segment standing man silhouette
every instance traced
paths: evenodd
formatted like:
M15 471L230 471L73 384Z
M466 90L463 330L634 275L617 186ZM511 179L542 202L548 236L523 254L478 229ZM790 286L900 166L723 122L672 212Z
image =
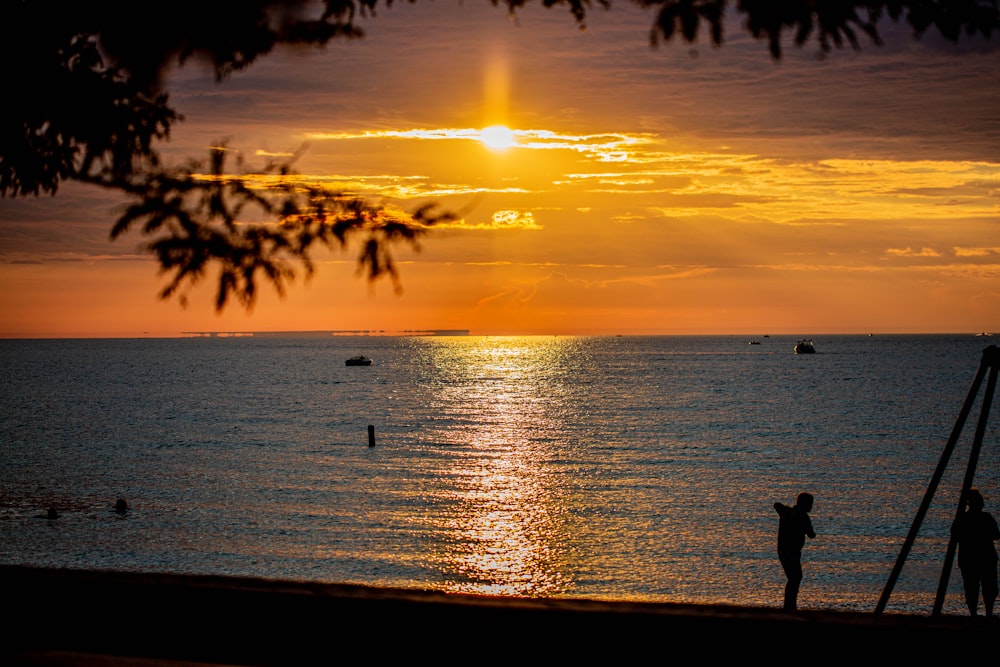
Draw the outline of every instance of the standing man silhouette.
M996 521L990 514L984 511L984 500L980 491L972 487L967 493L966 498L967 509L957 517L952 526L951 532L958 545L958 565L962 575L966 602L971 616L977 616L978 599L981 587L986 616L992 618L994 603L998 594L998 557L994 541L1000 538L1000 530Z
M803 575L801 560L801 552L807 535L811 539L816 537L809 514L812 508L814 499L811 494L803 492L798 495L795 506L790 507L778 502L774 503L774 508L779 515L778 542L778 556L787 578L787 582L784 591L784 610L789 611L796 611L798 594Z

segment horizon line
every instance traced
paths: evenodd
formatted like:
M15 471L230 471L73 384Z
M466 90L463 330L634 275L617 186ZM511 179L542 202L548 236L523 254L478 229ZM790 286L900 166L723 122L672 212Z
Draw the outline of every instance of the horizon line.
M966 335L972 337L992 337L993 333L989 331L972 332L966 331L913 332L903 331L875 332L870 331L802 333L784 331L771 334L758 334L743 332L697 332L693 333L639 332L588 332L584 333L522 332L496 332L474 333L469 329L410 329L396 330L374 329L352 330L273 330L251 331L244 330L192 331L157 333L146 332L130 334L52 334L46 335L0 334L0 340L65 340L219 338L330 338L365 337L527 337L744 337L755 340L772 337L814 339L818 337L851 336L921 336Z

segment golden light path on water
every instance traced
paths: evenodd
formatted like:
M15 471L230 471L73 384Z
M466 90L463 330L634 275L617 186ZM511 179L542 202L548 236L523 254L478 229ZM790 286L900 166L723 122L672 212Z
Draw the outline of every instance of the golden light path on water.
M461 454L452 460L453 469L447 473L457 481L448 487L445 503L455 509L441 518L441 530L457 537L443 560L451 578L444 587L455 592L531 596L556 595L566 590L568 583L561 574L565 537L565 513L558 484L549 462L553 455L546 447L555 441L548 435L561 430L557 370L565 357L567 341L553 338L550 345L515 337L446 339L428 345L435 365L447 375L436 393L440 414L447 419L453 406L476 405L473 412L450 424L440 436L459 446Z

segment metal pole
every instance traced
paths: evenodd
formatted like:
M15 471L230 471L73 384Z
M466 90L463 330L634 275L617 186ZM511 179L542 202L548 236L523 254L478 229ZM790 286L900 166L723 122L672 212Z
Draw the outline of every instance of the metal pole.
M963 513L968 492L972 488L979 455L997 380L997 368L995 363L990 372L972 447L956 513L955 520ZM950 537L933 609L932 616L940 615L946 594L951 570L956 548L956 540L953 533ZM987 360L984 352L984 368Z
M924 497L891 573L875 609L875 614L880 614L884 611L889 598L932 500L945 469L973 405L987 368L985 351L983 357L940 460L926 491Z

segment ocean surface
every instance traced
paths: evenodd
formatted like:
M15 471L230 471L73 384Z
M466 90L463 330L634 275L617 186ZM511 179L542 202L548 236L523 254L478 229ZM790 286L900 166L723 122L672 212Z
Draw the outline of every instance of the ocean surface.
M0 341L0 563L65 568L232 575L523 596L736 604L780 607L784 580L776 555L777 501L792 505L799 491L813 492L816 539L806 542L800 608L874 611L939 464L945 471L890 596L885 612L931 613L986 386L971 390L990 337L967 335L814 335L816 355L793 355L796 337L705 336L616 337L342 336L281 336ZM973 479L994 515L1000 516L997 406L993 406ZM944 614L965 614L956 567L950 573ZM943 454L968 396L976 401L950 458ZM369 367L346 367L344 360L361 353L375 360ZM124 515L113 511L118 497L130 504Z

